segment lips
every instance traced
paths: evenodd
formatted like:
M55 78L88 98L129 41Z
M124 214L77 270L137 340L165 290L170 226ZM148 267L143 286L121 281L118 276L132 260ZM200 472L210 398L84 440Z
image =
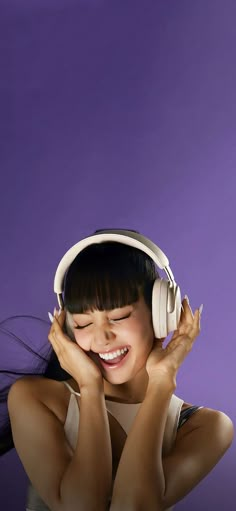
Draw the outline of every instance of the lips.
M105 359L101 359L109 365L117 364L127 355L127 351L124 353L119 355L115 358L107 360Z
M128 355L129 355L129 350L125 353L120 355L114 359L106 360L103 359L99 357L99 361L103 368L108 370L111 369L119 368L123 365L126 360Z

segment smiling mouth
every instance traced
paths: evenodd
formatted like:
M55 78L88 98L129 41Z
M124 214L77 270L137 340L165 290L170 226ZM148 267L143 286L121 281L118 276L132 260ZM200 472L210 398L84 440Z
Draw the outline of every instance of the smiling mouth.
M126 357L129 352L129 350L126 350L125 352L121 354L114 358L108 360L103 358L99 357L99 360L102 366L106 368L107 367L113 367L117 366L123 362L123 361Z
M125 348L119 349L117 350L112 352L106 353L99 353L99 358L100 358L104 360L110 362L108 361L116 360L121 356L125 355L129 350L129 348L127 347L123 347Z

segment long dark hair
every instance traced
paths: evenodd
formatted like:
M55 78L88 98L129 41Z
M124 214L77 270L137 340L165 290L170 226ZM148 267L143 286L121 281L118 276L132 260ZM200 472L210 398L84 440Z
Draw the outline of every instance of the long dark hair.
M151 301L153 282L158 276L155 265L151 258L138 249L116 242L104 242L89 246L79 253L70 266L64 280L64 301L66 309L71 313L77 313L95 309L102 310L109 310L136 302L141 294L151 310ZM48 339L48 334L51 322L32 316L15 316L6 319L0 323L0 349L1 355L0 378L0 455L5 453L14 447L7 405L7 398L10 387L18 379L26 375L39 375L60 381L72 378L69 374L62 369Z
M41 375L49 378L58 380L67 379L71 376L62 369L56 356L48 340L48 334L50 327L50 322L38 317L27 315L17 315L8 318L0 322L0 351L1 355L0 372L0 455L2 455L14 447L8 410L7 403L8 394L11 386L20 378L27 375Z

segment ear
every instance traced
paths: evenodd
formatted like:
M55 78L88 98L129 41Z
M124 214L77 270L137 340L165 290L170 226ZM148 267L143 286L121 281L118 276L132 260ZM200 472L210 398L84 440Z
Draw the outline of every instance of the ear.
M65 324L64 322L66 334L70 337L70 339L76 342L74 334L73 323L72 315L65 309L66 311Z

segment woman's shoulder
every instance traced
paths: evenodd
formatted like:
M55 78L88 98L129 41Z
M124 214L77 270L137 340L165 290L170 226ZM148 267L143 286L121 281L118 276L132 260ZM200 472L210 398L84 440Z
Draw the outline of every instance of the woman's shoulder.
M69 403L70 395L70 391L62 381L53 380L43 376L35 375L27 375L17 380L14 385L20 387L27 392L29 389L34 397L44 403L56 416L63 425L64 425L66 418Z

